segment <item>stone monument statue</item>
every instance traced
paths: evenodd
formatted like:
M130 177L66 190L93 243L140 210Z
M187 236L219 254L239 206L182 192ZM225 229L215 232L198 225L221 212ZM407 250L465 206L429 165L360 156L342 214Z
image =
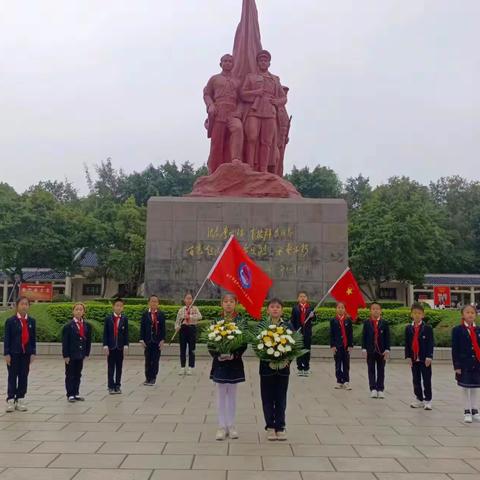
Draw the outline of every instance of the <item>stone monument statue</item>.
M209 174L213 174L220 165L237 160L244 162L257 172L268 172L283 176L283 160L290 122L285 106L287 99L286 92L280 81L279 77L269 72L271 54L262 48L257 8L254 0L243 0L241 21L238 26L234 42L233 55L225 54L220 61L222 72L211 77L204 89L204 100L206 104L208 117L206 121L206 126L211 143L210 153L208 163Z
M257 55L257 72L247 74L241 92L242 98L248 107L244 117L245 121L244 127L246 136L246 143L245 162L253 169L260 172L266 172L277 173L276 165L279 161L277 146L277 139L280 135L278 121L278 109L286 105L286 96L278 77L269 72L271 56L267 50L261 50Z
M249 196L272 197L299 197L300 195L291 184L282 178L285 150L289 137L291 119L286 110L288 88L281 85L280 78L270 72L271 54L262 47L258 15L255 0L243 0L241 19L236 32L233 49L233 55L226 54L220 59L221 73L212 76L204 89L203 95L208 117L205 123L207 135L211 142L208 163L209 176L199 178L195 184L191 196Z
M208 168L209 174L213 174L221 164L242 159L243 139L243 126L241 120L241 113L239 104L240 80L232 74L234 63L233 55L225 54L220 61L222 72L211 77L204 89L204 99L207 109L208 118L207 123L208 136L211 140L211 147L208 162Z

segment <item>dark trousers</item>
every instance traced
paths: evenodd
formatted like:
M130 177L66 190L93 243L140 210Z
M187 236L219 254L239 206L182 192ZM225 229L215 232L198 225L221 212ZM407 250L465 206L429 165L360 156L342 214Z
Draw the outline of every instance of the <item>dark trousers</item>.
M7 366L8 372L8 383L7 400L14 399L22 399L26 396L28 381L28 377L30 365L30 354L20 353L22 354L12 354L10 366Z
M196 341L197 329L195 325L182 325L179 333L180 347L180 359L182 369L186 366L186 362L187 346L188 348L188 365L191 369L195 367L195 353Z
M338 348L334 356L335 362L335 371L337 383L341 384L348 383L350 380L349 374L350 366L350 355L348 351L344 348Z
M283 431L285 428L285 415L287 403L287 393L289 380L289 376L269 375L269 376L260 376L261 396L264 415L266 425L265 429L273 429L276 431Z
M428 402L432 400L432 386L431 382L432 374L432 370L431 366L427 368L424 362L414 362L412 365L412 374L414 393L417 399L421 401L426 401ZM423 392L422 389L422 379L423 381Z
M160 351L159 345L155 343L150 343L146 345L144 352L145 358L145 378L147 382L155 382L159 371Z
M311 336L311 330L310 332L306 332L303 339L304 345L304 349L308 350L308 352L302 356L297 358L297 369L300 371L308 371L310 368L310 358L311 354L310 353L312 337Z
M108 382L108 388L111 389L119 388L121 385L122 367L123 365L124 353L123 349L114 349L110 350L107 358L108 370L108 376L107 374Z
M65 381L66 393L67 397L78 396L79 392L83 366L83 359L70 359L69 363L65 365Z
M384 356L377 352L372 353L368 353L367 356L368 374L370 390L384 391L385 367L386 362Z

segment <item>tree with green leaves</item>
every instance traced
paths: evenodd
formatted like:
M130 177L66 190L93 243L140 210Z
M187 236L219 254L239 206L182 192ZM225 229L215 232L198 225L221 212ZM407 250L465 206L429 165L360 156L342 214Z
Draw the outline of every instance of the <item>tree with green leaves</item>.
M356 210L362 206L368 199L371 196L372 190L368 177L364 177L361 173L356 177L351 177L346 180L344 187L344 197L347 203L348 207L350 211Z
M341 197L342 191L342 184L337 174L331 169L327 167L317 166L311 171L308 166L298 170L294 165L291 174L285 175L285 178L292 183L303 197L310 198L337 198Z
M50 268L60 271L73 270L73 256L75 249L81 246L81 240L78 231L82 229L82 217L79 212L70 206L61 204L51 193L41 190L34 190L21 195L14 194L8 189L0 188L0 269L8 274L13 279L16 274L22 279L22 269L30 267L43 268Z
M415 284L423 282L425 273L433 271L442 263L443 259L452 249L447 233L441 225L439 212L427 188L407 178L393 177L387 184L377 187L366 202L351 215L349 231L350 253L350 263L355 274L367 282L371 299L378 299L381 282L393 280L408 282Z

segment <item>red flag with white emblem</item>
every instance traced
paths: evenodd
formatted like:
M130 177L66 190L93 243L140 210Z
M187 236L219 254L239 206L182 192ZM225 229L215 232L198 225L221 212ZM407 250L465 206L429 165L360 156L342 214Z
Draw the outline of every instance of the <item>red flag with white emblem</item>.
M232 235L217 259L208 276L210 280L223 288L236 295L237 299L245 308L251 316L258 319L261 318L261 309L273 282L270 278L248 255L240 244L233 235Z

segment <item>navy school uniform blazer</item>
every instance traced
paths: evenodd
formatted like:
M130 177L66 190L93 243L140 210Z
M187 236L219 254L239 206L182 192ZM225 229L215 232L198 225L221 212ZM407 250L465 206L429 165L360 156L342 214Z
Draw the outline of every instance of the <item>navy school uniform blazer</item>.
M338 318L333 318L330 322L330 347L336 347L337 349L344 348L342 336L342 332ZM347 339L347 347L353 348L353 326L351 318L347 317L344 322Z
M91 325L84 321L85 337L81 337L76 323L73 319L63 327L62 336L62 352L63 358L69 358L73 360L82 360L90 355L91 345Z
M362 339L362 349L370 354L376 352L376 349L374 337L374 328L370 320L366 320L363 324ZM379 349L379 353L383 354L386 351L390 351L390 331L388 323L384 320L380 318L378 327L379 331L378 345Z
M297 331L300 330L304 336L311 336L312 332L312 324L316 321L316 317L311 306L307 308L306 313L306 317L307 319L310 315L312 311L313 313L310 319L306 322L305 326L302 326L301 321L301 311L298 303L292 307L291 316L290 322L292 329Z
M144 341L147 345L152 343L157 345L166 338L166 328L165 317L163 312L157 309L158 330L156 334L153 327L151 312L147 310L141 317L140 330L140 340Z
M424 363L426 358L433 359L434 349L434 336L432 327L423 321L420 328L419 337L419 356L418 360ZM405 331L405 358L410 358L413 360L414 355L412 349L412 345L414 334L414 328L412 324L406 326Z
M113 313L106 317L104 323L103 342L103 346L107 346L110 350L119 349L123 349L124 347L129 345L128 320L126 316L122 314L120 318L118 329L118 336L116 340L114 333L114 315Z
M462 373L466 371L476 370L480 369L480 363L476 358L471 339L469 333L464 325L457 325L452 330L452 360L454 369L461 369ZM480 327L476 326L475 330L479 344L480 344Z
M27 316L27 321L29 333L29 341L25 348L25 352L23 352L22 343L22 326L20 321L16 315L6 319L4 331L4 355L14 355L19 354L36 355L36 323L34 318Z

